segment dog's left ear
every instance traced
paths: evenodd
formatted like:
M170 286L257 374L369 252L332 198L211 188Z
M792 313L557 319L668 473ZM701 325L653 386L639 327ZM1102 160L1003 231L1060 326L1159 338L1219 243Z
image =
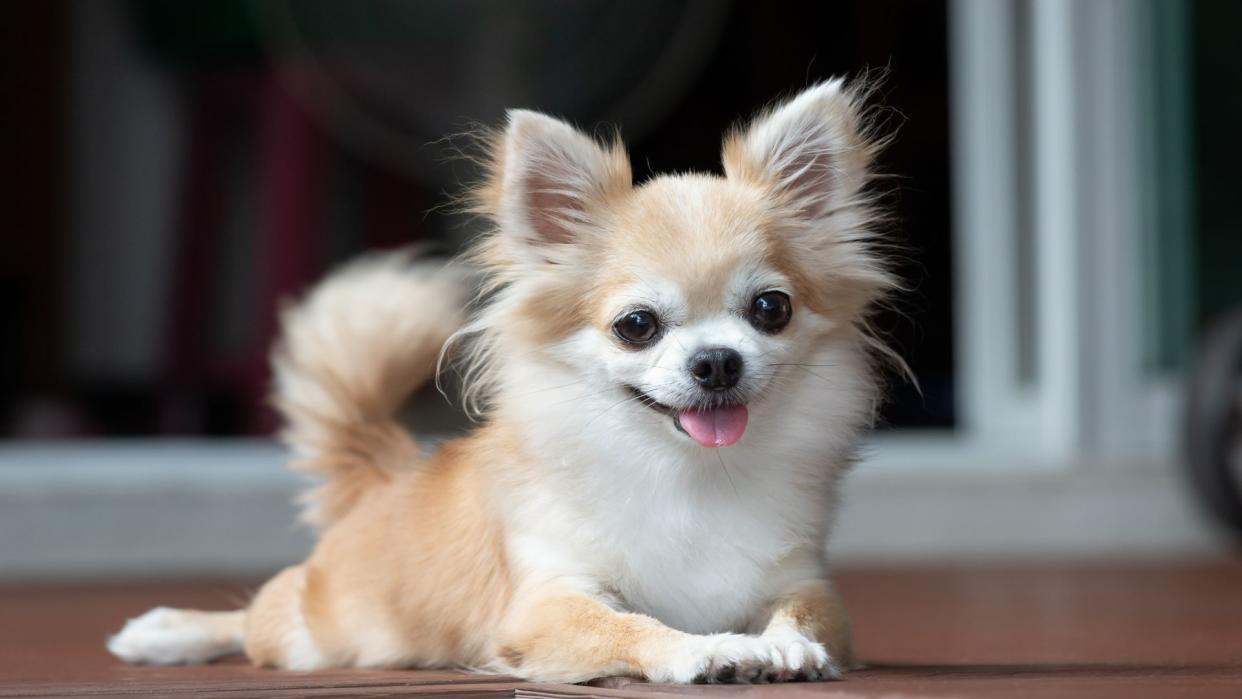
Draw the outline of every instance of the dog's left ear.
M832 280L831 291L818 300L822 308L834 307L846 315L856 314L899 284L878 250L877 222L883 218L867 186L872 161L878 146L865 127L860 90L838 79L818 84L756 118L748 127L725 138L723 161L728 179L750 183L767 191L777 208L784 210L789 225L782 228L792 257L813 280Z
M873 149L862 131L858 97L840 78L815 85L758 117L744 130L734 132L726 138L723 149L723 163L728 178L764 185L802 216L814 220L828 217L855 198L865 187Z

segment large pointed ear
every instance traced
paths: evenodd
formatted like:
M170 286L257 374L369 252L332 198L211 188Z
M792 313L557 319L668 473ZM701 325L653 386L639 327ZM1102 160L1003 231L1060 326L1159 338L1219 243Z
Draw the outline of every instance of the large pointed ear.
M838 78L814 86L755 118L751 124L727 137L723 149L723 163L728 177L768 187L782 200L810 219L826 218L853 200L864 189L874 149L861 126L860 98Z
M875 197L867 188L872 160L880 145L872 138L861 113L865 94L838 79L818 84L757 117L749 126L726 137L722 156L728 178L751 183L768 191L777 207L785 210L795 225L783 227L784 240L799 267L812 279L833 281L830 295L822 284L814 287L826 293L820 301L821 308L834 307L855 315L898 284L880 251L882 247L876 228L883 218Z
M563 121L533 111L511 110L505 130L494 143L489 181L479 194L480 208L492 217L500 229L500 235L521 247L557 246L578 242L593 231L600 211L612 197L619 196L632 187L632 178L628 159L619 144L607 148Z

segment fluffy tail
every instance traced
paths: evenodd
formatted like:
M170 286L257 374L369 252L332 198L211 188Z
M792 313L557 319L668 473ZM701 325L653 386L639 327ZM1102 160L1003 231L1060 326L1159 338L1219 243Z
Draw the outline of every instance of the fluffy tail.
M335 272L282 314L283 335L272 357L275 382L274 403L287 422L282 436L296 453L292 467L322 477L326 482L307 495L304 519L316 525L327 525L346 513L365 491L390 478L393 471L408 467L417 457L416 445L397 418L397 412L409 394L433 376L442 344L462 323L469 290L462 275L446 267L414 261L409 252L366 255Z

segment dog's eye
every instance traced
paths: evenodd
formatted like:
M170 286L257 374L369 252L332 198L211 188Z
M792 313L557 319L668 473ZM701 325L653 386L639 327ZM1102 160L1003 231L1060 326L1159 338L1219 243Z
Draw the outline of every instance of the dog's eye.
M655 338L659 329L659 324L655 315L649 311L641 310L635 310L627 313L614 323L613 329L616 335L626 342L635 345L648 343Z
M758 330L768 333L776 333L782 330L789 322L792 314L791 302L787 294L779 291L767 291L758 295L753 302L750 310L749 323Z

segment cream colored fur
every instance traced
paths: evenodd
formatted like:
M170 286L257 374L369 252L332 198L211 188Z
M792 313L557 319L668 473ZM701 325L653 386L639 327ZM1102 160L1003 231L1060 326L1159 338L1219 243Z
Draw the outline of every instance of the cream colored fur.
M109 644L115 653L134 662L195 662L242 648L255 664L294 669L333 667L460 667L545 681L580 681L617 673L667 682L830 679L854 664L847 616L830 582L824 554L840 479L873 415L877 395L866 313L893 284L875 245L875 211L866 186L873 151L856 93L837 80L812 87L725 140L725 176L661 176L635 189L623 149L599 144L561 121L531 112L514 112L493 146L489 179L477 192L477 209L497 225L473 256L488 277L482 308L466 320L462 276L392 256L369 257L340 271L285 313L284 338L275 355L276 393L298 466L326 481L309 499L308 518L323 528L310 559L273 577L243 614L159 611L132 621ZM484 426L424 456L394 418L402 399L432 373L438 348L456 331L451 347L464 349ZM703 399L686 366L692 352L707 345L735 348L747 367L733 394L749 408L749 424L737 445L722 449L700 447L648 401L681 409ZM788 294L794 311L787 328L761 333L745 319L750 302L765 289ZM627 346L612 332L613 321L633 308L652 309L662 321L660 338L642 349Z

